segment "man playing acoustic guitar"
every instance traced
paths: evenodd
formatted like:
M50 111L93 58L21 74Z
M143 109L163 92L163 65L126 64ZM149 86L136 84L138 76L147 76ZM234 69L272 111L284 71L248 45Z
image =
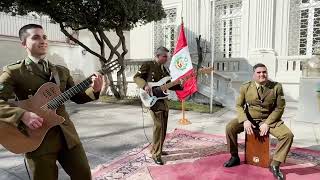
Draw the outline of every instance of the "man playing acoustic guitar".
M0 122L10 124L18 129L30 129L34 131L41 129L47 120L33 112L12 105L7 102L14 92L17 100L25 100L33 96L42 84L49 82L53 82L60 86L61 93L74 86L74 82L68 69L62 66L52 64L47 58L48 41L43 29L40 25L33 24L29 24L22 27L19 31L19 35L22 46L26 49L27 57L23 60L5 67L0 77ZM64 105L61 105L56 108L56 114L62 116L65 120L62 124L52 127L46 134L41 144L36 150L26 153L26 159L32 174L33 180L54 180L58 179L58 168L55 161L58 161L72 180L91 180L91 173L87 158L75 128L67 113ZM88 102L99 98L99 93L102 86L102 75L97 73L91 78L92 84L85 92L79 93L74 95L71 100L79 104ZM27 146L27 144L21 144L21 146ZM11 137L5 137L10 139Z

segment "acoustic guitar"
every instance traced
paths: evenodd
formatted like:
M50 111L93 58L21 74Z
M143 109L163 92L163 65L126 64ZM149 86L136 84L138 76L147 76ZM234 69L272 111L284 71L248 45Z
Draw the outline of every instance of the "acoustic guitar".
M50 82L43 84L32 97L26 100L12 102L17 106L31 112L35 113L44 119L42 126L40 128L32 130L26 126L22 126L18 130L18 128L8 123L0 122L0 144L4 146L8 150L14 153L19 154L24 153L31 152L37 149L40 145L49 129L55 126L62 124L65 120L63 117L56 114L56 109L67 101L72 97L78 93L85 91L90 85L92 83L91 79L92 75L87 78L78 84L61 93L59 86L57 84ZM104 74L112 71L118 68L119 64L114 61L105 65L98 73Z

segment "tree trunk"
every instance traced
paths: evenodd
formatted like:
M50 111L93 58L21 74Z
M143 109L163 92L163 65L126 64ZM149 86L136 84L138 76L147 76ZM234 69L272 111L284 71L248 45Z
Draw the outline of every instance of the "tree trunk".
M102 29L98 27L95 29L89 29L92 33L98 43L100 47L100 54L97 53L92 50L88 47L86 46L77 39L76 39L69 34L66 30L63 25L63 23L59 23L61 31L68 37L75 42L85 49L90 53L99 58L100 63L102 67L107 63L111 62L115 54L117 57L118 62L120 66L119 72L118 70L117 75L117 85L115 85L113 79L112 74L113 73L109 72L106 74L112 92L117 99L121 99L125 97L127 92L127 85L125 73L124 58L125 54L127 54L128 50L126 49L125 38L122 30L117 29L116 32L119 38L119 40L116 46L113 46L108 38ZM105 43L111 51L109 56L107 60L105 57L106 55L105 53ZM123 51L121 54L117 51L121 44L122 45L122 49ZM106 87L103 89L106 91ZM103 94L106 92L101 92Z
M110 41L107 37L102 29L99 29L98 32L101 38L107 45L111 51L109 56L108 61L111 61L115 53L116 57L117 55L117 60L120 66L120 68L118 72L117 73L117 85L114 85L113 78L111 73L107 73L108 78L110 82L110 87L112 92L115 96L118 99L122 99L124 98L126 94L123 90L122 79L121 75L123 74L125 68L124 65L124 59L122 55L117 50L120 46L121 45L125 47L125 45L123 45L123 41L122 41L120 36L119 38L120 40L116 46L113 46ZM118 33L117 34L119 37Z
M125 41L125 37L122 30L120 29L116 29L116 33L120 39L123 52L121 53L120 58L118 55L118 60L121 66L120 70L117 73L117 80L120 93L124 96L126 96L127 92L127 83L125 73L125 63L124 65L125 55L126 55L128 51L126 47Z

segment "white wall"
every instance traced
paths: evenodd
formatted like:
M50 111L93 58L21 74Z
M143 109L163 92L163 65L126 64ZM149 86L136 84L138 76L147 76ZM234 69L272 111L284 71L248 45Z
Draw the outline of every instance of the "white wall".
M17 62L19 60L20 60L24 59L26 55L25 51L22 47L18 38L6 37L1 37L0 35L0 55L1 53L0 60L0 66L1 70L5 65Z
M128 45L130 54L127 59L143 59L152 58L154 53L153 40L153 23L148 23L148 24L141 26L139 26L130 31L130 36Z
M26 56L27 55L25 49L21 46L20 41L18 38L12 37L6 37L0 36L0 54L1 52L0 64L1 68L6 65L12 63L14 63L19 60L23 60ZM79 48L77 47L72 47L68 45L65 43L55 43L49 42L49 44L48 59L53 62L57 64L62 64L60 65L68 66L72 61L72 59L76 59L81 61L81 57L79 55Z

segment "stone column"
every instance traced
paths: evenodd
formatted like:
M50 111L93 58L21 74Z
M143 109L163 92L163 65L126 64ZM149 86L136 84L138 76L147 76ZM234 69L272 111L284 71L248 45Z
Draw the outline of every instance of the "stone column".
M276 69L276 60L274 48L274 33L275 0L247 0L246 9L247 7L248 15L248 54L249 64L253 66L254 64L259 63L264 63L268 68L269 76L271 79L275 79Z
M279 0L281 1L276 1L275 18L275 28L274 33L275 31L274 44L274 49L277 55L280 56L288 56L288 48L289 32L290 24L289 26L290 14L290 0Z

